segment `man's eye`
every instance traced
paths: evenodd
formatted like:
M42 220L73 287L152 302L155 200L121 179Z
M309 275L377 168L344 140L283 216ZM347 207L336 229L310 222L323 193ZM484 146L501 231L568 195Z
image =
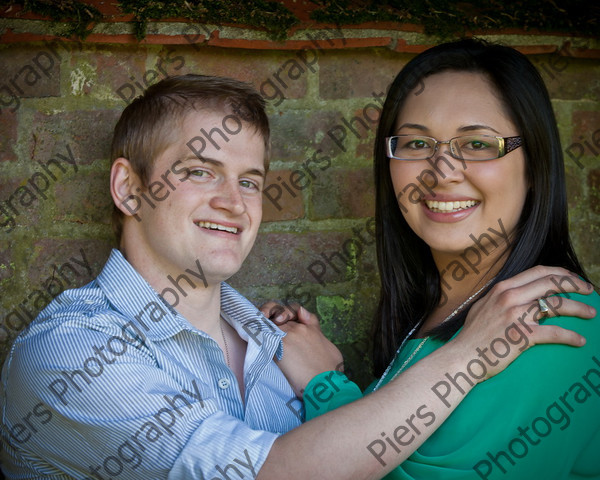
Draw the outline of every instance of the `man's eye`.
M190 175L198 177L204 177L208 175L208 174L209 173L204 170L190 170Z
M255 183L251 181L247 180L242 180L241 179L240 184L243 188L253 189L254 190L258 190L259 188L259 186Z

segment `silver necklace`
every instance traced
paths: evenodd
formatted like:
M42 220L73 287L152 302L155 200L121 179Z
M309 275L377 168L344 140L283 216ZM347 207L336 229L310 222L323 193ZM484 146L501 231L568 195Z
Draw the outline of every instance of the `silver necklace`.
M394 357L373 389L373 392L380 388L381 384L393 366L401 350L412 335L422 324L424 320L423 316L419 321L409 332L403 340L395 353ZM444 319L441 323L445 323L457 314L488 286L493 280L493 278L482 287L469 297ZM393 376L388 382L388 383L394 380L405 368L408 364L422 348L430 337L426 336L419 344L407 359L403 363Z
M228 367L231 368L230 362L229 351L228 346L223 327L223 322L224 320L221 314L220 318L219 323L223 341L224 343L225 348L226 360Z

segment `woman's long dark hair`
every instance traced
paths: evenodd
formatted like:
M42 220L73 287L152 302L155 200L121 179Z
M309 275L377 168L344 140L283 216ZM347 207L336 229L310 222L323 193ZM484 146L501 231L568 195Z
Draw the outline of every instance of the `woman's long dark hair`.
M504 264L488 289L501 280L509 278L535 265L562 266L587 279L569 240L564 164L557 126L548 93L539 73L526 57L512 48L469 39L440 45L427 50L410 61L397 76L390 87L383 109L376 136L374 173L376 188L377 255L381 282L380 298L374 322L374 348L373 353L375 374L379 377L391 360L400 341L421 318L432 312L441 300L440 277L429 248L411 229L402 216L393 188L384 138L393 134L400 109L409 94L420 94L423 78L444 71L461 71L482 73L490 79L523 140L527 180L530 187ZM447 340L462 326L468 312L468 308L431 332L437 337Z

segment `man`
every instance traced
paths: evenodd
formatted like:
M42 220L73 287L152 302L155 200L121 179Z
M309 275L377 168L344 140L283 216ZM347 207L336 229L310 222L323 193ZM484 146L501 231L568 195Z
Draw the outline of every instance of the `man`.
M430 427L404 451L385 454L386 468L365 447L384 432L390 434L425 402L435 403L431 387L448 367L462 367L478 347L506 327L502 322L493 330L484 319L477 335L465 335L424 360L373 395L300 426L300 415L290 405L315 374L334 369L342 359L336 348L321 335L316 318L301 308L296 322L283 327L293 333L283 349L283 332L224 282L240 268L256 238L262 214L262 190L268 165L269 129L262 98L248 85L229 79L189 75L162 80L128 106L116 126L112 148L111 193L115 203L115 228L119 244L96 279L80 289L67 291L49 305L13 345L3 371L2 393L4 458L3 467L8 478L95 479L122 478L320 478L381 477L414 450L452 410L441 405ZM563 333L563 342L575 344L580 338L571 332ZM456 406L464 394L453 391L446 400ZM549 337L536 330L531 341L547 341ZM497 307L489 309L494 318L500 317ZM273 359L278 359L293 388ZM578 289L588 288L579 280Z

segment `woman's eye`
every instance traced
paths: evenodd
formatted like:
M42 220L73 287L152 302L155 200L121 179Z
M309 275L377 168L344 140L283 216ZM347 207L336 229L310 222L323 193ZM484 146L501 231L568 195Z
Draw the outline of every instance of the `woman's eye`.
M488 148L491 146L487 143L482 141L479 141L475 140L470 142L465 146L468 148L475 150L479 150Z
M420 140L413 140L407 144L407 148L417 149L421 149L426 148L429 146L426 141Z
M190 170L190 175L193 176L200 177L204 177L208 176L208 172L204 170Z

